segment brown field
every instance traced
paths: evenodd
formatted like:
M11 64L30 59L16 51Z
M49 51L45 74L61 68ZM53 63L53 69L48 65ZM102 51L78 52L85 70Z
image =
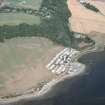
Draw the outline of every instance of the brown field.
M76 0L68 0L68 7L72 13L72 16L69 20L71 24L71 27L70 27L73 31L81 33L86 33L86 34L95 31L93 32L105 33L105 15L104 17L105 11L105 2L101 2L97 1L90 2L95 5L96 5L96 7L100 9L100 11L104 14L102 15L98 13L92 12L94 11L89 10L84 7Z
M36 87L39 82L51 79L56 76L46 69L46 65L57 53L63 49L63 47L62 46L56 45L48 39L36 37L31 37L33 38L14 38L10 40L6 40L5 43L0 43L0 81L0 96L1 96L13 93L19 93L33 87Z

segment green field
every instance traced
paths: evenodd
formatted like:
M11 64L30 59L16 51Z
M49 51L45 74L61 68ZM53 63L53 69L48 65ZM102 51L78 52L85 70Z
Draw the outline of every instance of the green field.
M40 8L41 4L42 4L43 0L7 0L9 2L10 6L15 7L15 6L19 6L19 7L21 6L22 7L23 6L23 7L27 7L28 8L29 7L29 8L37 9L38 10ZM23 3L23 4L22 3ZM22 5L21 4L22 4Z
M0 23L1 27L3 25L18 25L24 23L28 23L26 24L33 25L34 24L39 25L41 22L41 20L39 16L35 16L22 13L0 13Z
M32 38L27 37L25 38L16 38L9 40L5 41L5 43L0 43L0 87L2 87L2 83L3 84L7 81L7 77L10 78L11 78L12 75L18 71L21 70L21 71L25 69L26 70L30 68L28 67L33 67L33 64L35 67L35 65L38 61L42 59L43 55L47 53L46 52L50 49L54 47L54 44L50 41L48 39L35 37L30 37Z

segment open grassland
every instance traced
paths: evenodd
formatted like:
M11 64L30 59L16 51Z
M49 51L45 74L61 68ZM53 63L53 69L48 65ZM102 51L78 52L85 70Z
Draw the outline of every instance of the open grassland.
M39 10L39 8L40 8L43 1L44 0L5 0L10 3L8 4L13 7L17 6L18 7L23 7L30 8L34 9Z
M31 25L35 24L38 25L41 23L41 20L39 16L35 16L22 13L0 13L0 26L5 25L18 25L24 23Z
M44 38L34 37L28 38L30 37L25 37L27 38L14 38L10 40L6 40L5 43L0 43L0 95L5 95L11 93L25 91L25 90L37 85L39 83L42 81L50 79L54 77L54 75L47 70L45 66L52 58L54 56L60 51L64 48L63 47L55 45L54 43L49 40Z

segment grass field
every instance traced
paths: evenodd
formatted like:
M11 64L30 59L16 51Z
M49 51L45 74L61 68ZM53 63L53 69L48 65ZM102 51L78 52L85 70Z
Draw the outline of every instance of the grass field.
M39 9L41 5L43 0L8 0L6 1L10 3L9 4L13 7L17 6L21 7L25 7L35 9L39 10L37 9Z
M10 93L24 90L29 88L37 84L41 81L45 79L52 78L52 73L46 69L46 65L51 58L53 56L61 50L61 47L57 46L58 45L53 44L53 42L49 40L44 38L34 37L28 38L30 37L26 37L24 38L15 38L8 40L5 41L5 43L0 43L0 95L5 94L9 92L11 92Z
M35 63L37 62L37 60L41 58L45 52L46 51L52 47L53 47L53 43L49 41L43 38L44 39L35 38L37 39L33 38L18 38L16 39L12 39L8 41L7 41L4 43L0 43L0 72L4 72L8 73L11 72L15 72L17 67L18 66L22 64L33 63L31 62ZM47 41L43 42L42 40L46 40ZM41 41L42 41L41 43L40 41Z
M0 23L1 27L3 25L18 25L24 23L31 25L35 24L38 25L41 23L41 20L39 16L30 15L23 13L0 13ZM41 5L43 0L24 0L24 3L23 0L6 0L6 2L9 2L7 4L12 7L15 7L22 8L20 7L25 8L32 8L38 10L39 9Z
M0 23L1 27L3 25L18 25L24 23L28 23L26 24L33 25L34 24L39 25L41 22L41 20L39 16L34 16L22 13L0 13Z

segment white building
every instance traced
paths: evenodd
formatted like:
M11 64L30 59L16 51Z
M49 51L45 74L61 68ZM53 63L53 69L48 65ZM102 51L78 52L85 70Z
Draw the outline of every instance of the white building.
M80 0L80 3L84 4L82 3L87 3L89 1L87 0Z

